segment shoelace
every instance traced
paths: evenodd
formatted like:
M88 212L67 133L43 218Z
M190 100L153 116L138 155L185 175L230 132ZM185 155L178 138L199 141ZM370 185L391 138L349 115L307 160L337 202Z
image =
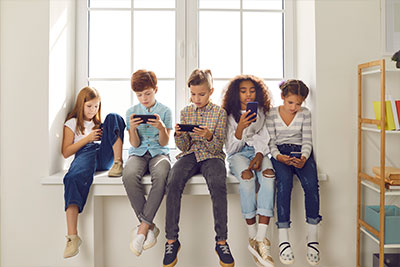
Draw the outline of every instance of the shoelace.
M223 254L230 254L229 248L228 245L219 245L221 249L223 252Z
M167 244L166 247L166 254L172 254L173 252L173 244Z
M260 253L263 258L270 255L268 246L267 246L264 244L263 244L259 246Z

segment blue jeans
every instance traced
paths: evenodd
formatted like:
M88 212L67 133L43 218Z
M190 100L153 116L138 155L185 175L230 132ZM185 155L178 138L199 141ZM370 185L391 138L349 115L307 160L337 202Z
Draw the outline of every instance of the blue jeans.
M167 185L166 208L166 227L165 225L166 238L170 240L174 240L178 239L181 201L183 191L188 180L194 175L200 172L204 176L210 193L212 202L214 219L214 229L216 233L215 241L227 240L227 202L226 179L226 170L224 161L216 158L207 159L203 161L197 162L194 152L179 158L169 173Z
M306 222L310 224L317 224L323 219L319 214L319 209L320 205L319 200L319 189L317 171L317 167L312 152L302 169L293 166L289 166L272 158L272 162L275 169L277 184L277 208L278 220L277 224L278 228L289 228L291 223L290 218L290 211L291 193L293 185L293 175L296 174L300 181L305 194ZM278 145L279 152L283 155L289 155L291 151L301 152L301 145L284 144L282 145Z
M75 153L75 157L70 167L63 180L64 188L65 210L72 204L78 205L79 213L81 213L86 202L90 187L93 181L94 172L107 170L112 166L114 158L112 146L116 141L119 136L123 142L124 135L125 123L122 117L117 114L108 114L103 125L103 131L101 143L88 143Z
M228 161L230 166L230 170L239 181L240 182L239 186L240 198L242 214L245 219L255 218L256 214L268 217L273 217L274 201L274 192L275 178L267 178L262 175L262 171L269 169L274 169L270 160L266 155L263 159L260 171L253 171L253 177L250 179L243 179L240 174L249 167L250 162L255 156L255 150L253 146L249 146L245 145L241 151L233 154L228 157ZM256 184L257 180L260 186L257 194L257 188Z

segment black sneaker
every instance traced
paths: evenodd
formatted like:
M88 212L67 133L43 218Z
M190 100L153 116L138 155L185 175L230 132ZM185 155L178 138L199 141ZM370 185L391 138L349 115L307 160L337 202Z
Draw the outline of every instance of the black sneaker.
M215 249L219 257L220 261L220 265L223 267L233 267L234 265L234 260L230 251L228 243L227 242L223 245L217 243Z
M163 266L166 267L172 267L176 265L177 263L177 254L181 246L179 240L176 240L176 241L170 244L168 244L168 241L165 245L165 252L163 262Z

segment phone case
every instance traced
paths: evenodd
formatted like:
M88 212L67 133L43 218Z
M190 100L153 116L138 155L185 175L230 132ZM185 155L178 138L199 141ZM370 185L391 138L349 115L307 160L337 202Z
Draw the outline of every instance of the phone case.
M199 125L185 124L178 124L179 128L180 126L181 131L189 132L193 132L193 130L195 127L199 128Z
M246 111L250 110L251 111L248 116L249 116L254 113L256 114L256 118L257 116L258 102L248 102L246 105ZM256 120L253 121L256 122Z
M303 153L299 152L290 152L290 157L295 157L300 159L301 158L301 154Z
M145 114L139 115L141 114L137 114L132 117L134 118L141 118L143 122L141 123L147 123L148 119L156 119L156 116L154 115L149 115Z

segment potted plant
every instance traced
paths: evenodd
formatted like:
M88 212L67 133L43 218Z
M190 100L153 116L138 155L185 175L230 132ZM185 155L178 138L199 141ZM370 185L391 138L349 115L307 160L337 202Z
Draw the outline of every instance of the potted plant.
M396 67L399 68L400 68L400 50L398 51L393 55L391 59L394 61L396 61Z

